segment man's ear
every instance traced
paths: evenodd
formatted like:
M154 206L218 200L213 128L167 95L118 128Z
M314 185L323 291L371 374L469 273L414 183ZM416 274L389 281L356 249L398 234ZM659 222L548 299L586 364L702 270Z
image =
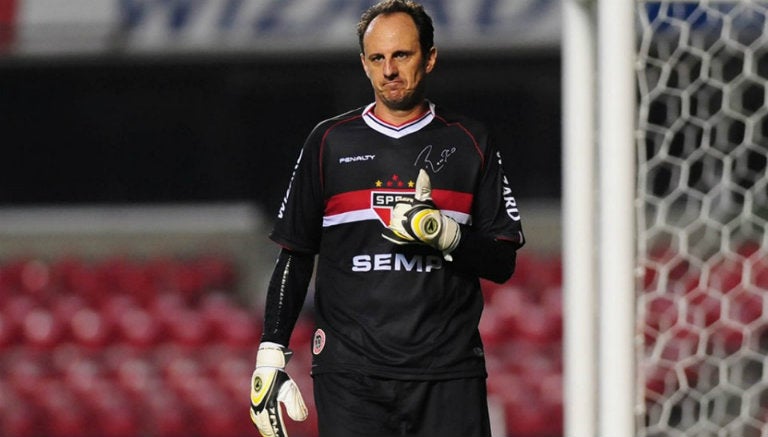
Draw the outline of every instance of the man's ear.
M361 63L367 77L370 79L370 76L367 65L365 61L364 52L363 54L361 51L360 56Z
M437 51L436 47L433 46L429 51L428 56L426 60L425 70L428 74L429 73L434 69L436 63L437 57Z

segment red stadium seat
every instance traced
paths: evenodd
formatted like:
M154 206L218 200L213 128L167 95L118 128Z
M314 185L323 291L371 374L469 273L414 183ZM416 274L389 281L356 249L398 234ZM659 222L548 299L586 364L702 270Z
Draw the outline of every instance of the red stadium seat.
M679 383L677 374L672 365L664 364L654 364L651 366L647 364L643 365L639 374L645 377L645 391L644 396L650 399L654 399L666 396L676 391L679 387Z
M488 379L489 393L496 396L503 403L506 422L506 428L511 435L523 437L545 437L542 433L550 419L540 403L536 395L536 388L531 382L520 376L512 374L491 374Z
M675 297L671 295L661 294L647 294L643 296L645 303L645 313L646 311L645 323L646 327L651 329L657 332L666 330L678 323L679 312Z
M160 364L160 369L168 387L181 396L185 396L194 391L195 387L194 384L199 384L201 380L204 376L203 367L200 362L191 356L184 355L178 349L169 356L161 359L166 361Z
M560 340L562 328L562 317L560 311L542 306L533 304L529 304L520 315L517 325L519 334L528 340L542 344L546 344Z
M753 291L740 287L736 287L724 298L728 305L728 310L727 317L729 320L742 325L748 325L761 319L763 315L764 298L765 290Z
M10 321L12 323L18 326L21 326L28 313L32 311L38 304L38 300L30 296L24 295L13 295L8 298L0 309Z
M204 293L204 278L201 272L197 270L193 264L180 260L168 266L171 267L166 271L166 275L163 279L163 291L179 294L185 301L191 302L195 300Z
M487 351L495 349L505 342L507 338L505 331L504 321L499 313L497 307L493 305L488 305L484 310L480 321L479 328L480 333Z
M236 354L217 348L213 348L208 350L207 364L213 377L217 384L233 398L238 398L243 396L244 387L249 387L252 373L254 369L255 361L240 354Z
M192 435L197 435L195 418L188 410L184 402L171 392L161 387L157 387L150 397L145 398L142 406L145 426L145 431L147 435L155 437L182 437Z
M261 333L261 324L257 317L248 310L233 303L230 296L221 292L215 292L208 295L202 300L199 310L211 331L211 335L218 342L222 342L234 347L252 348L258 343Z
M661 348L660 353L661 358L677 362L683 359L696 355L701 346L702 334L699 329L683 326L676 325L670 329L664 339L658 341L656 346Z
M158 344L166 339L163 328L158 320L151 315L148 311L137 307L126 308L124 312L117 316L116 327L120 340L133 347L144 349L150 348Z
M138 298L144 294L145 287L149 287L150 282L148 277L138 261L131 259L125 256L114 256L102 260L98 263L97 267L107 289L111 292L125 293L134 296Z
M742 349L746 338L743 326L720 321L713 326L714 331L707 337L707 353L715 356L726 357Z
M39 398L42 406L45 419L43 423L46 436L57 437L96 437L94 427L89 424L90 413L85 406L71 391L64 382L51 380L41 392Z
M722 303L722 297L719 293L698 288L685 296L686 304L686 322L702 328L710 326L721 319Z
M712 265L709 269L709 278L706 285L708 289L718 291L725 294L742 284L743 268L743 262L727 258L720 260Z
M20 280L21 290L26 293L34 295L43 295L50 291L51 277L48 264L42 260L38 259L31 259L24 262L21 267L20 276Z
M19 398L14 398L6 405L0 405L0 435L18 437L37 437L41 435L41 431L43 420L40 413L27 402Z
M231 290L236 286L237 276L233 262L228 256L220 254L213 254L209 255L202 255L193 261L202 278L204 288L208 290Z
M530 304L529 297L522 288L514 286L506 286L498 289L494 294L489 304L497 311L498 316L504 327L506 335L517 335L519 332L519 324Z
M70 320L70 329L74 341L86 347L97 349L107 345L113 341L113 335L115 328L114 321L105 316L101 313L91 308L82 308L73 314Z
M0 387L0 435L11 437L39 437L42 433L42 428L43 418L39 411L29 403L18 397L12 395L9 387Z
M81 297L73 294L66 293L58 295L46 302L45 306L50 309L55 313L56 317L65 323L69 323L74 315L76 313L82 309L88 307L87 301Z
M195 311L191 310L184 310L172 313L165 320L165 327L168 331L170 338L178 344L190 348L195 348L203 346L209 338L210 331L207 321L202 315Z
M99 271L97 266L75 257L70 256L53 263L52 268L54 279L62 290L80 296L90 303L98 303L104 298L112 294Z
M90 401L91 405L91 423L98 431L98 435L105 437L133 437L141 435L142 427L140 420L140 414L127 397L113 383L105 383L93 391Z
M57 317L55 313L43 307L37 307L29 312L24 318L23 323L23 332L24 340L29 346L45 349L49 349L54 347L61 341L66 340L67 328L65 323Z
M16 319L0 312L0 352L18 343L20 339L20 325Z
M768 260L764 257L760 257L755 260L751 262L751 266L750 273L751 273L750 282L753 286L760 290L764 290L768 289Z

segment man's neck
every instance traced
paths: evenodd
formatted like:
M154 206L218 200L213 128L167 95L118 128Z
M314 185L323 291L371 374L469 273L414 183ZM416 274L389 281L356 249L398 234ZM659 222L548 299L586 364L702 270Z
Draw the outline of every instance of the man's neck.
M410 109L400 110L393 110L382 104L377 102L373 109L373 113L376 117L385 122L396 126L401 125L417 118L428 110L428 106L426 101L422 101L421 103Z

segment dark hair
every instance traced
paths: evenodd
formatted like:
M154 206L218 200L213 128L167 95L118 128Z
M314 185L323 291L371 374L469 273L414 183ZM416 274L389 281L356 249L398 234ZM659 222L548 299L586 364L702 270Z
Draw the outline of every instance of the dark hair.
M361 53L364 53L363 38L366 31L371 22L379 15L386 15L401 12L408 14L413 19L419 34L419 40L422 53L425 58L434 44L434 29L431 17L427 14L422 5L409 0L384 0L372 6L363 13L357 27L357 31Z

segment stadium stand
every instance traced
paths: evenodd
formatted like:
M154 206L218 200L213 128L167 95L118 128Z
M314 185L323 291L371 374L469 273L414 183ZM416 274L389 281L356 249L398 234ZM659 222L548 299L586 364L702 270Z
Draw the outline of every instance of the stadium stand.
M260 313L245 303L237 292L239 275L234 262L223 255L137 257L113 256L97 259L64 256L49 260L30 257L0 260L0 434L11 437L94 437L175 436L232 437L254 435L243 399L248 386L261 326ZM556 436L562 434L560 259L521 255L519 275L505 285L483 283L488 306L480 328L487 344L490 395L503 406L509 436L530 437ZM289 365L312 410L309 344L312 332L311 310L300 319L290 346L297 352ZM291 424L293 437L315 436L316 418L312 415L307 422Z
M246 399L262 325L263 295L277 249L266 237L270 224L255 209L242 205L165 205L156 207L7 208L0 211L0 393L0 436L12 437L238 437L258 435L249 419ZM531 224L526 233L535 244L520 253L516 275L505 284L482 283L487 307L479 326L486 345L492 420L496 437L558 437L562 435L562 330L561 270L558 229L559 217L551 208L531 204ZM290 424L291 437L315 437L317 428L310 373L313 326L311 292L289 346L296 352L287 369L301 387L311 412L308 421Z

